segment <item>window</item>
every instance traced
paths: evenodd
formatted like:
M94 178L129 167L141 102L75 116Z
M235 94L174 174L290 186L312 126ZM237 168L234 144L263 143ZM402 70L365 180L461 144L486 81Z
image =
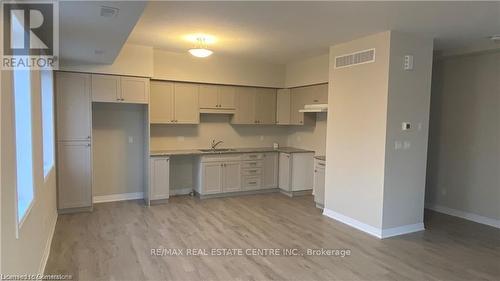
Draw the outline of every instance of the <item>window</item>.
M44 177L46 178L54 166L54 132L53 93L53 78L52 71L47 70L43 70L41 73L41 93L42 115L42 123L43 145L43 163Z
M33 178L32 128L31 92L31 87L30 70L22 69L15 69L13 72L13 82L15 130L16 160L17 198L17 209L18 223L21 223L30 207L34 197Z

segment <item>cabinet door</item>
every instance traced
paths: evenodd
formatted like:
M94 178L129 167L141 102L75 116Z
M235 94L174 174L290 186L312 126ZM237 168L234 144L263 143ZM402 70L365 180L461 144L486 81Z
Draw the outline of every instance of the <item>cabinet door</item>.
M324 206L325 181L325 170L324 163L317 163L314 172L314 184L313 188L314 192L314 199L316 203L322 206Z
M240 191L241 189L241 163L239 162L227 162L223 164L223 192L229 192Z
M232 86L219 86L218 89L218 94L219 100L218 105L219 103L219 108L228 109L234 109L236 104L235 103L236 88Z
M290 123L294 125L303 125L304 121L304 114L299 112L299 110L304 108L305 102L305 98L307 94L304 88L295 88L290 90L290 104L291 102L290 111Z
M170 82L156 81L151 81L150 106L150 123L172 123L174 119L174 83Z
M263 156L263 177L262 186L265 188L276 188L278 185L278 153L265 153Z
M174 83L174 122L184 124L199 124L199 85L195 84L185 83Z
M235 113L233 118L232 123L237 124L256 124L257 122L255 114L256 92L256 88L246 87L236 87L236 96L237 104Z
M291 189L292 191L311 190L313 187L314 165L314 153L293 153L291 162Z
M277 119L277 124L282 125L286 125L290 124L290 89L279 89L277 92L277 113L276 111Z
M169 199L169 157L151 157L150 160L150 187L151 193L150 200Z
M149 100L149 93L150 83L148 78L130 77L121 77L121 101L123 102L132 103L147 104Z
M320 84L318 85L310 86L311 90L312 102L314 104L327 104L328 102L328 84Z
M262 124L276 124L276 89L258 88L256 96L257 100L257 105L255 108L256 112L255 112L257 123Z
M120 76L108 75L103 75L91 74L91 85L92 101L97 102L120 102Z
M199 92L199 107L201 108L218 109L219 107L219 101L218 97L219 95L219 91L218 86L212 85L200 85Z
M56 77L56 101L57 123L57 139L63 141L75 141L90 140L91 134L91 100L90 91L91 79L89 74L57 72Z
M291 177L290 173L291 167L291 155L286 153L280 153L279 164L279 188L282 189L286 191L291 191Z
M91 161L91 151L90 142L60 142L57 144L58 148L58 172L57 170L58 180L57 184L58 190L58 208L61 209L91 207L92 205L92 184Z
M222 192L222 173L223 163L217 162L212 162L210 163L202 163L202 176L201 174L202 182L202 194L213 194Z

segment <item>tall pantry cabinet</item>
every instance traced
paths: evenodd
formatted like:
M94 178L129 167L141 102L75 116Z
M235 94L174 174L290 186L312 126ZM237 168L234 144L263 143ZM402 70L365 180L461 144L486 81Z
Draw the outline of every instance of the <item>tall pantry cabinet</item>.
M91 74L56 72L56 109L57 163L58 209L61 213L74 211L91 210L92 206L92 127L91 122L92 118L91 109Z

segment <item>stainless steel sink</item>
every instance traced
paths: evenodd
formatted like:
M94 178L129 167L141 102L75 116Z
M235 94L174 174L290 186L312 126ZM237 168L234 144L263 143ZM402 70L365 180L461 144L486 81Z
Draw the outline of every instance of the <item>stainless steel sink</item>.
M235 149L225 148L222 148L218 149L201 149L198 151L205 152L229 152L236 151Z

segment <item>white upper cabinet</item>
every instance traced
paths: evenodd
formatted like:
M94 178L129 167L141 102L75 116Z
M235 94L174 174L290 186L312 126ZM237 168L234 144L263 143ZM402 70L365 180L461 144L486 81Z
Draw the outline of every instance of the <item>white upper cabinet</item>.
M121 101L131 103L140 103L147 104L149 100L150 83L148 78L132 77L121 77Z
M262 88L256 88L256 97L255 116L257 124L276 124L276 89Z
M201 112L208 113L213 113L228 112L233 113L235 108L235 99L236 91L235 87L229 86L217 85L213 85L201 84L199 90L199 97L200 109L208 109Z
M199 124L199 85L197 84L160 81L152 81L151 84L150 119L150 123L155 124Z
M235 109L236 104L235 102L236 88L232 86L218 86L218 100L219 108L226 109Z
M219 99L218 86L214 85L200 85L199 92L199 104L200 108L214 109L218 109L219 105Z
M90 90L91 78L89 74L61 72L56 73L56 87L57 131L57 139L60 141L81 141L90 140L91 136L91 97Z
M187 124L199 124L199 85L190 83L174 83L174 123Z
M163 123L173 123L174 119L174 82L153 81L151 82L150 105L150 123L160 124Z
M97 102L117 102L147 104L149 100L149 78L131 77L111 75L106 75L92 74L91 85L92 101Z
M91 86L92 97L92 101L97 102L120 102L120 77L111 75L104 75L92 74L91 79L92 88Z
M256 102L256 89L251 87L236 87L236 111L232 120L232 124L256 124L255 108Z
M291 116L290 115L290 89L279 89L277 92L277 113L276 111L277 118L277 122L275 122L279 125L289 125Z

